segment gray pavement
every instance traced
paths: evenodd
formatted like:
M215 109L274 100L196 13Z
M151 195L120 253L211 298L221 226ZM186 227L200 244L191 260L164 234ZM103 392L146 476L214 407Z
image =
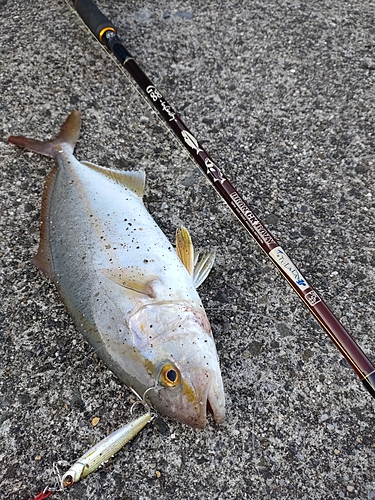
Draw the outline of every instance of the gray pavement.
M0 225L1 285L0 347L0 499L25 499L53 482L52 464L60 460L73 461L98 440L130 419L131 394L109 371L75 329L53 285L29 263L38 246L41 193L52 161L11 147L6 139L9 134L25 134L42 139L55 132L73 107L82 111L83 125L76 157L124 169L145 169L148 178L145 204L171 241L177 226L187 225L197 246L216 248L216 267L200 292L216 337L227 400L227 422L221 426L210 425L204 430L194 430L173 421L151 425L100 470L55 498L104 500L203 499L375 499L374 451L375 404L331 341L228 210L157 117L92 38L63 1L0 0L0 95L1 200ZM374 160L375 9L373 2L316 1L312 2L263 0L255 2L104 0L97 3L114 22L128 48L203 145L321 294L371 359L375 361L375 285ZM92 418L101 418L94 428Z

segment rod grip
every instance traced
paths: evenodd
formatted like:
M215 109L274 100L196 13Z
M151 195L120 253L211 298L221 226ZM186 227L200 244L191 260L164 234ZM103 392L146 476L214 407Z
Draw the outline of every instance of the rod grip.
M107 31L112 31L116 34L116 30L114 26L110 21L99 9L91 0L74 0L74 5L78 13L81 17L84 22L101 43L105 44L102 39L103 34Z

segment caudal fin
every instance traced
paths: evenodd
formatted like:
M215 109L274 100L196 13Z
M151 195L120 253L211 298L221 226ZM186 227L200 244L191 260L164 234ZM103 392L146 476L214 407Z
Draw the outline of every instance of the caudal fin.
M8 138L9 142L25 149L39 153L45 156L53 157L58 146L63 144L71 148L72 153L79 136L81 123L81 116L79 112L75 110L73 110L68 117L57 135L51 139L46 141L41 141L28 138L21 136L11 136Z

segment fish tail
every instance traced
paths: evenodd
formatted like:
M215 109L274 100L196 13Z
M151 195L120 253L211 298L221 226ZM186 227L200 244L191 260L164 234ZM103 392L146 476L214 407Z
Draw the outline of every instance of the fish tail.
M13 144L31 151L36 152L49 157L54 157L55 153L63 143L65 147L67 146L73 151L79 136L81 123L81 116L79 112L75 110L73 110L65 121L57 135L51 139L46 141L41 141L28 138L21 136L9 136L8 141Z

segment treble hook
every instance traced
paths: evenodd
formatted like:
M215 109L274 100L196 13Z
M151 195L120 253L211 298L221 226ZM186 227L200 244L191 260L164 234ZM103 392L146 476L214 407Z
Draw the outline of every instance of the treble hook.
M35 497L33 499L32 497L27 500L44 500L51 496L53 493L57 491L55 488L51 488L47 486L44 490Z

